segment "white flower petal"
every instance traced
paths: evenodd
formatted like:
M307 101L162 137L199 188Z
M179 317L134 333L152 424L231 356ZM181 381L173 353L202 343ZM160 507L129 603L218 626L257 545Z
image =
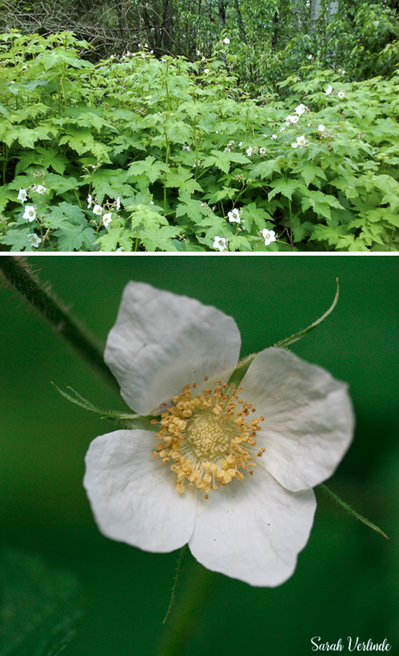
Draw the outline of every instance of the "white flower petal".
M315 486L331 476L351 442L354 425L354 416L346 384L333 378L326 370L302 360L290 352L280 349L266 349L259 354L251 365L241 384L244 389L243 396L256 406L256 415L266 417L256 438L259 445L266 447L266 452L260 462L284 487L295 492Z
M181 392L185 385L197 382L200 386L205 376L220 378L237 365L241 342L239 331L234 320L215 308L203 305L196 300L156 289L145 283L129 283L125 288L116 323L109 333L104 358L120 385L122 397L130 407L140 414L156 414L161 406L170 404L174 396Z
M209 569L243 581L255 586L275 587L288 579L294 571L298 554L307 543L312 525L316 504L312 489L298 493L289 492L282 487L261 467L256 467L252 477L248 476L241 483L228 485L197 505L194 533L189 543L190 550L198 561Z
M152 444L156 448L157 441L151 431L127 430L121 430L97 437L91 444L86 456L86 469L84 483L96 521L103 534L110 538L153 552L170 552L186 544L192 535L195 517L196 497L190 494L182 495L178 493L174 484L174 477L168 466L164 465L159 458L152 458Z

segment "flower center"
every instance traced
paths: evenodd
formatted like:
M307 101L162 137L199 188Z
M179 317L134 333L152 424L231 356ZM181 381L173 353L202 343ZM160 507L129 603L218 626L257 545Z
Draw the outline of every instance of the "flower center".
M161 430L155 435L159 440L158 448L153 453L153 457L159 456L165 464L171 462L170 468L177 476L177 490L182 493L187 482L189 489L204 490L206 499L210 490L229 483L234 479L241 481L244 477L243 471L253 474L252 468L256 467L252 455L262 456L265 448L257 449L254 438L260 429L259 422L264 421L264 417L248 419L256 410L252 404L239 398L242 387L235 388L234 384L228 385L219 381L212 388L196 394L197 384L186 385L181 393L173 399L175 405L161 415ZM153 419L154 424L160 423Z

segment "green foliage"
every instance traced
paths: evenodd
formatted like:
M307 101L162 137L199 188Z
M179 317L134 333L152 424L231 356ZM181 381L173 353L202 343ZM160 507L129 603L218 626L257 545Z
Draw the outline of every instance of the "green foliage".
M234 57L226 53L230 45L222 44L219 56L195 63L182 58L163 57L159 61L145 48L136 55L104 60L94 65L78 56L82 46L69 32L48 38L3 35L1 43L1 76L0 134L2 140L0 206L0 240L3 250L80 251L199 251L227 249L231 251L301 250L342 251L398 250L399 236L398 206L399 176L397 171L399 139L397 90L399 77L393 74L389 80L378 77L357 83L349 83L341 71L322 70L310 64L278 84L279 95L270 93L254 99L242 92L232 71Z
M0 624L1 645L0 656L57 656L75 634L75 625L81 614L80 586L76 578L67 573L50 569L37 557L11 551L3 551L0 555L0 573L2 596L2 610Z

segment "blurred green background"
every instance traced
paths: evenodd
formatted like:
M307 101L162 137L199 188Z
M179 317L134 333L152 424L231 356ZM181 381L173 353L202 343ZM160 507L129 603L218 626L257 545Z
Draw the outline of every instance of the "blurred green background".
M180 648L169 653L196 656L205 653L303 655L312 653L311 637L321 636L322 642L336 642L341 636L347 652L347 637L391 643L390 656L399 653L398 489L399 437L398 391L399 338L399 261L396 257L314 256L173 257L167 256L33 256L28 259L42 280L51 282L56 292L103 342L115 320L124 284L131 280L143 281L214 305L235 318L242 335L242 356L268 346L308 325L328 308L335 294L335 279L338 275L342 292L336 311L318 328L291 348L303 358L327 368L336 377L349 382L357 418L355 440L329 486L391 536L389 542L349 516L320 492L315 524L308 545L300 555L294 577L277 589L258 589L214 573L199 608L190 616ZM64 652L69 656L143 656L168 653L167 640L187 604L184 597L200 568L189 556L174 611L166 625L161 625L169 600L177 554L153 555L104 538L96 527L82 485L85 453L91 440L114 427L62 399L50 382L63 388L70 385L100 407L126 409L117 391L89 367L16 293L4 287L0 291L1 340L1 422L0 501L2 545L42 557L49 567L63 569L79 576L86 588L88 607L77 634Z

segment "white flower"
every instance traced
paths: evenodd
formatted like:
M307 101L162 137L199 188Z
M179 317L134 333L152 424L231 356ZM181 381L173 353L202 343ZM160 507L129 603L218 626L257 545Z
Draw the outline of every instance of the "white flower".
M244 146L244 142L240 141L238 145L239 148L242 148Z
M40 244L42 241L42 240L39 236L34 233L31 233L27 235L27 236L29 243L31 246L37 248Z
M227 249L227 240L226 238L222 238L218 236L215 236L213 244L213 248L218 250L222 252Z
M18 193L17 200L18 200L23 203L26 202L27 198L27 194L26 190L21 188Z
M228 219L230 223L241 223L240 212L238 209L234 209L228 212Z
M299 119L298 115L290 115L286 117L286 121L289 125L297 123Z
M231 152L231 148L227 146L227 147L224 148L224 152Z
M300 146L305 146L306 144L306 140L304 135L297 137L297 144Z
M246 150L246 153L249 158L251 156L253 152L253 148L252 147L248 147Z
M185 144L182 148L183 151L187 151L190 152L191 150L190 146L186 145Z
M307 108L302 102L301 104L294 109L294 110L298 116L302 115L307 109Z
M100 205L96 204L93 208L93 213L99 216L102 214L103 209Z
M204 73L207 74L209 73L209 69L207 67L205 70L204 68Z
M272 134L271 137L273 139L277 139L278 137L278 135L274 134Z
M195 159L197 160L194 160L193 168L199 167L201 164L201 160L199 159Z
M343 76L345 74L345 70L343 68L342 73Z
M23 218L24 219L30 221L28 222L32 222L35 220L36 216L36 211L34 206L26 206L24 211Z
M343 91L339 91L337 95L339 99L343 99L345 97L345 93Z
M284 131L285 129L284 125L283 127L280 128L280 132Z
M318 129L320 132L324 132L325 130L325 126L323 124L319 124L321 125L318 125Z
M117 212L119 210L121 205L120 201L120 197L118 197L116 201L116 208Z
M105 228L108 229L109 226L112 221L112 213L108 213L104 214L102 221Z
M46 187L42 185L37 185L35 191L40 194L44 194L46 191Z
M223 41L223 42L225 45L229 45L230 44L230 40L229 38L225 38Z
M264 147L260 147L259 150L259 154L263 156L264 155L266 154L266 149Z
M310 55L308 55L308 59L311 60L313 59L313 57L310 53Z
M195 300L156 289L144 283L129 283L125 289L117 320L108 337L104 359L118 380L123 398L134 411L142 415L163 416L162 427L157 420L158 433L148 430L120 430L95 438L87 453L84 483L99 528L108 537L151 552L170 552L188 543L193 556L207 568L257 586L278 586L294 573L298 554L308 541L316 505L312 487L330 477L350 443L353 430L353 413L346 385L336 380L324 369L304 361L286 350L271 348L260 352L250 366L238 390L226 385L238 361L241 340L235 321L215 308L205 306Z
M325 92L326 95L330 95L332 93L333 89L334 88L330 85L329 85Z
M298 146L297 142L292 142L291 145L292 148L297 148Z
M265 245L267 246L271 243L276 241L275 232L276 231L265 229L263 229L262 232L263 237L265 241Z
M90 194L88 194L87 201L88 205L87 203L87 208L90 209L92 204L92 195Z
M230 140L227 145L229 146L227 147L234 147L235 144L234 140Z

